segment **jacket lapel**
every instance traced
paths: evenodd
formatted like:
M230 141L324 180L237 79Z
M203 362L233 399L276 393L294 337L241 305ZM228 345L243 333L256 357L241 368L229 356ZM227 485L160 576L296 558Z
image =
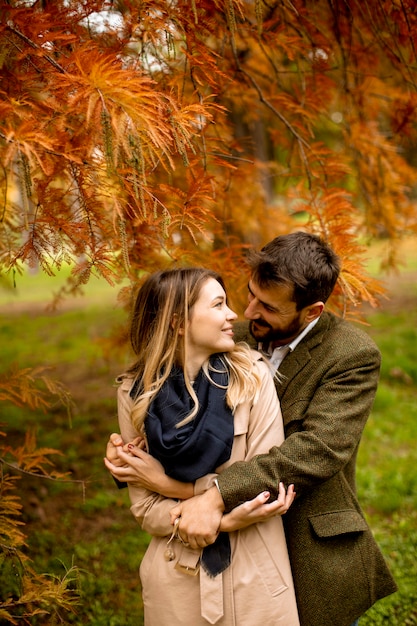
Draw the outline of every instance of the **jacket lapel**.
M286 391L292 380L306 365L310 361L312 357L311 351L322 342L324 336L329 326L329 314L323 312L318 322L302 341L298 344L294 350L287 355L280 366L279 371L283 378L282 382L278 383L277 387L277 391L280 399L282 399Z

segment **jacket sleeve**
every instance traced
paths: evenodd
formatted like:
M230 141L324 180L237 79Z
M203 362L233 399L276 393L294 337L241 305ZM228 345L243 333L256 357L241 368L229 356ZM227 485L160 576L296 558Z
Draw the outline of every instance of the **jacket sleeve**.
M173 528L170 522L170 511L178 501L167 498L143 488L136 486L132 484L128 484L128 488L131 505L131 512L137 521L145 531L152 535L159 536L165 536L171 534ZM125 379L119 387L117 392L118 414L119 427L122 438L124 442L132 441L138 434L133 425L130 418L132 406L132 401L129 395L131 381Z
M357 341L351 348L329 346L320 348L321 352L312 356L309 363L301 368L303 375L290 381L285 394L284 421L286 425L286 440L280 445L274 445L267 454L258 455L247 463L236 463L225 470L219 478L218 483L227 511L243 502L254 497L264 489L271 490L282 480L286 485L294 483L298 497L335 475L355 457L362 433L373 403L379 377L380 355L374 343ZM290 357L297 359L295 353Z

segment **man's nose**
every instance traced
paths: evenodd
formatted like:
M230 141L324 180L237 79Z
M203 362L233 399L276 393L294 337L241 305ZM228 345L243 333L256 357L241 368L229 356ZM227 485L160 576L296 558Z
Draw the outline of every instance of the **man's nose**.
M244 316L248 319L256 319L260 317L260 314L258 310L258 302L257 298L253 298L248 304L247 308L244 312Z

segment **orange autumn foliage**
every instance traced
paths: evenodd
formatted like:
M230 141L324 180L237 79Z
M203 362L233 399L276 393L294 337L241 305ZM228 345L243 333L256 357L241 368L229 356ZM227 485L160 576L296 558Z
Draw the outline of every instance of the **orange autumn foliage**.
M128 276L134 283L142 273L175 262L200 263L224 268L234 292L242 294L234 306L243 307L245 272L241 272L241 255L246 245L261 245L276 234L302 227L327 237L346 263L339 289L345 315L361 300L375 301L379 286L366 275L362 246L375 237L385 237L393 243L389 261L395 263L395 242L416 228L415 187L416 82L415 76L417 20L411 0L389 3L374 0L345 2L215 0L92 2L0 2L1 79L0 102L0 144L2 204L0 227L0 260L3 273L22 262L52 273L67 259L75 263L69 289L78 289L94 272L115 283Z

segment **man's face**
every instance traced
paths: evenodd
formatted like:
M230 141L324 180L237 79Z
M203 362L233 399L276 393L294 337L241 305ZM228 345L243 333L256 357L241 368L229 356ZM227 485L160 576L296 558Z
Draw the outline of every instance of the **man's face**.
M297 311L295 303L292 298L292 288L286 285L275 286L267 289L262 289L251 279L248 285L249 292L248 297L248 305L244 313L245 317L250 320L250 332L257 341L268 343L272 342L273 347L289 343L306 327L311 320L308 316L309 306Z

